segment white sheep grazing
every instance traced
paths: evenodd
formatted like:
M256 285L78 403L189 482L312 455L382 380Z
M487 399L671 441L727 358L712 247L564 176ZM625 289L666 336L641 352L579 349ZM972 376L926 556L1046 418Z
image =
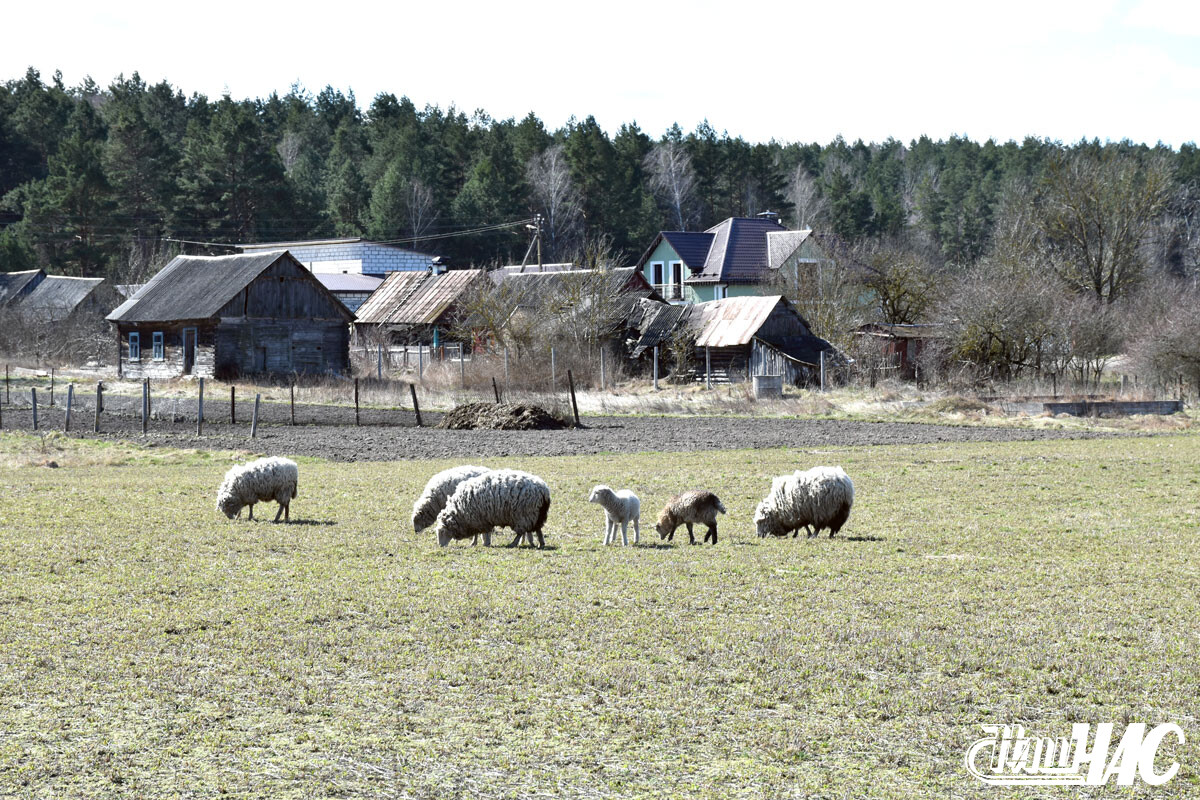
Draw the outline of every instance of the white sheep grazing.
M537 533L539 549L545 546L542 528L545 522L550 504L550 491L545 482L537 476L517 470L503 469L483 474L460 483L438 516L436 522L439 545L445 547L453 539L463 539L501 527L511 527L517 535L508 546L515 547L524 535L533 543L533 534Z
M412 524L415 532L419 533L434 523L449 497L453 494L459 484L469 479L493 471L486 467L465 465L444 470L434 475L427 483L422 493L413 506ZM483 533L485 546L490 546L491 530ZM477 543L477 535L473 543Z
M274 521L278 523L281 513L288 522L290 501L297 496L298 478L298 468L296 463L288 459L279 457L268 457L232 467L226 474L217 494L217 509L231 519L240 515L242 507L249 506L249 519L253 520L253 504L275 500L280 505Z
M830 529L830 539L842 528L849 516L854 498L854 487L852 481L842 468L819 466L806 471L796 471L793 475L776 477L773 481L771 490L756 509L754 518L759 538L770 535L783 537L791 532L795 538L803 527L810 538L825 528Z
M640 536L639 520L640 516L640 500L631 490L615 490L603 485L596 485L589 496L589 502L599 504L605 511L606 516L604 546L615 542L617 525L621 525L622 545L628 546L627 528L631 521L635 530L634 543L638 544Z

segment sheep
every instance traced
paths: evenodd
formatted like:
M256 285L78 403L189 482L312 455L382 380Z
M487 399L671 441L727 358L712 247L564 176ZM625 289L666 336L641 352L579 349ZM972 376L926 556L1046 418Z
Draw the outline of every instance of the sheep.
M445 548L452 539L464 539L479 533L490 532L493 528L507 526L512 528L517 535L507 547L515 547L523 537L528 536L529 545L533 543L533 533L537 534L539 548L545 548L543 529L550 504L550 491L545 482L537 476L517 470L501 469L471 478L459 484L437 517L436 523L439 545Z
M274 521L278 523L281 513L286 521L290 521L289 514L290 500L297 496L298 476L298 465L289 459L278 457L267 457L240 465L234 465L226 474L217 494L217 509L231 519L239 515L244 506L249 506L249 519L253 520L253 508L256 503L274 500L280 505Z
M444 470L434 475L427 483L421 495L414 504L412 520L414 532L419 533L434 523L438 515L459 484L466 480L493 471L487 467L465 465ZM490 547L491 531L483 532L484 545ZM473 544L478 542L478 533L474 538Z
M621 528L623 546L628 546L627 528L631 521L635 530L634 543L638 544L640 537L640 500L631 490L615 490L603 485L598 485L593 488L589 497L589 502L598 504L604 508L606 517L604 545L615 543L616 529L619 523Z
M853 504L854 490L852 481L842 468L818 466L806 471L797 471L792 475L773 478L771 490L756 509L754 519L759 538L769 535L784 537L791 531L794 539L803 527L808 537L816 536L824 528L830 529L830 539L841 529L847 520Z
M696 543L693 532L693 523L704 523L708 529L704 538L706 543L711 535L713 545L717 544L717 513L726 513L726 509L716 495L707 490L691 490L675 496L668 502L660 513L656 525L656 529L662 539L673 541L674 532L680 524L685 524L688 532L691 545Z

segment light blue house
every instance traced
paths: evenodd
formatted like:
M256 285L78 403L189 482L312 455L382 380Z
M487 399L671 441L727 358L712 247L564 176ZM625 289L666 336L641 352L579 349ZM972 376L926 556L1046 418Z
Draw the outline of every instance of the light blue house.
M339 274L376 276L382 278L393 271L426 270L431 267L435 255L420 252L390 244L375 242L360 238L243 244L238 246L243 253L253 253L271 250L288 250L294 258L315 274Z
M753 218L729 218L704 232L664 231L659 234L637 263L637 268L656 291L672 303L696 303L735 297L776 295L780 293L779 278L797 270L801 264L822 262L827 257L814 240L811 230L792 231L784 227L772 215Z

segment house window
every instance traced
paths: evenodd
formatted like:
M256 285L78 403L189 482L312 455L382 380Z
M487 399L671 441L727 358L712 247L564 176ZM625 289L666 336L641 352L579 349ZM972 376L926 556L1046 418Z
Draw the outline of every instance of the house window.
M663 262L652 262L650 265L650 282L656 289L662 286L664 282L664 266Z
M154 332L152 336L153 348L153 359L157 361L161 361L165 359L164 348L164 334L161 332Z
M132 331L129 335L129 350L128 359L131 361L140 361L140 334Z
M728 297L728 287L723 285L716 285L714 292L714 299L724 299Z
M683 271L683 266L681 261L674 261L670 263L670 297L667 299L680 299L682 295Z

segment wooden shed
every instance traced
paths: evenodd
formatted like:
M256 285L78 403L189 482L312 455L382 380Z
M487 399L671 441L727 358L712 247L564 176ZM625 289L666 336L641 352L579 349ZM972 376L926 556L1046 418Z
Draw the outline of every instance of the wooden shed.
M360 336L396 344L416 344L436 347L446 344L455 321L459 302L479 286L488 286L485 272L477 268L444 272L422 271L393 272L358 310L355 331Z
M186 375L229 377L246 374L343 373L349 368L349 330L355 316L286 250L219 257L178 256L106 318L116 327L119 351L118 375L133 378L168 378Z

